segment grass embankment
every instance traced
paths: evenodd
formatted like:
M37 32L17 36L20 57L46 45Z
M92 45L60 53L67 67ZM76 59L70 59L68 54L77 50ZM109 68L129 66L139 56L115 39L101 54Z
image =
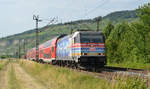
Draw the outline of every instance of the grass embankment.
M129 78L124 76L122 77L115 78L110 81L104 79L100 79L93 76L94 75L89 75L84 73L78 72L74 70L71 70L67 68L63 68L50 65L46 64L39 64L34 62L28 61L21 61L20 64L26 71L26 72L32 76L37 79L37 81L42 83L49 88L56 89L146 89L147 86L146 85L145 80L133 77L131 77Z
M11 66L8 72L9 79L8 84L9 82L9 88L12 89L21 89L21 86L20 86L16 77L15 71L13 65L11 63Z
M150 63L145 64L141 63L136 63L128 62L124 62L122 63L108 63L107 66L111 66L118 67L130 68L141 69L150 70Z
M0 70L2 70L9 62L9 60L0 60Z

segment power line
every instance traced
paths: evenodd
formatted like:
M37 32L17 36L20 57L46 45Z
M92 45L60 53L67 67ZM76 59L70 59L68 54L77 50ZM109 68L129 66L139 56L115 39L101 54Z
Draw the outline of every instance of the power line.
M51 24L53 24L57 22L58 22L58 17L55 17L50 19L48 24L47 25L47 26Z
M104 2L92 9L88 11L84 14L85 15L80 18L84 18L95 11L99 8L101 7L110 1L111 0L104 0ZM97 32L99 28L99 23L102 19L100 15L100 19L101 18L99 21L96 17L97 28ZM82 24L84 25L88 28L90 28L87 24L87 23ZM101 0L100 2L102 2ZM99 18L99 17L98 16L98 18Z
M54 25L54 23L57 23L58 22L58 17L50 18L48 23L46 24L46 26L43 27L47 27L51 25ZM39 32L44 32L50 29L45 30ZM53 26L53 28L51 28L52 29L55 27ZM43 20L43 19L42 19ZM53 30L52 31L53 31Z
M86 17L87 16L98 9L99 8L101 7L110 1L111 0L103 0L105 1L94 8L88 11L87 12L83 17Z

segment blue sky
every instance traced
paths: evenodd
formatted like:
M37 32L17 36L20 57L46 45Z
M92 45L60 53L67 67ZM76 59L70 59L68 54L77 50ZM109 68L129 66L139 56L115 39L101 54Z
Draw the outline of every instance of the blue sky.
M0 24L1 22L0 29L0 37L4 37L10 35L23 32L34 28L35 27L35 23L32 19L33 14L38 14L41 18L42 19L49 19L54 17L58 17L58 21L61 22L61 21L64 22L82 19L93 18L99 16L104 16L110 13L115 11L126 10L132 10L138 8L139 6L144 4L150 2L150 0L0 0ZM44 26L49 22L45 20L46 21L44 21L40 23L40 27Z

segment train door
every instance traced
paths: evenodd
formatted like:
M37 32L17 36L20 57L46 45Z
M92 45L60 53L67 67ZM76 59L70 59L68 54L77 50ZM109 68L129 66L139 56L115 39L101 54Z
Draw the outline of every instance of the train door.
M51 49L51 58L55 58L55 46L52 46Z
M74 43L75 39L74 36L71 40L71 53L74 58L74 56L75 50L73 49L74 45L75 41Z

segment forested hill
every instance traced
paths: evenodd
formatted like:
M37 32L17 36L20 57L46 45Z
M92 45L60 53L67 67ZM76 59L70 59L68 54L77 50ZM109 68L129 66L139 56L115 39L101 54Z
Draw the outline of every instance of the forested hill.
M119 11L111 13L106 16L103 17L103 19L109 19L111 21L117 22L116 23L126 19L131 21L133 19L137 18L137 11L135 10L129 10L131 11L125 10L127 11Z
M75 29L92 29L92 30L96 29L96 24L94 18L92 19L84 20L80 20L71 22L71 24L65 23L55 24L57 25L52 25L41 28L40 27L40 32L39 36L40 40L40 43L42 43L48 40L57 35L62 34L66 34L70 33L70 24ZM21 33L10 36L3 38L0 39L0 55L7 54L15 55L18 51L18 47L19 41L20 39L20 44L22 49L23 47L24 38L26 41L26 50L35 46L35 37L34 30L30 30L22 33ZM103 17L103 19L101 23L100 24L101 29L103 29L108 22L110 21L114 24L116 24L123 21L129 21L127 22L134 21L137 19L136 12L137 11L133 10L131 11L119 11L111 13ZM23 54L23 49L22 52Z

